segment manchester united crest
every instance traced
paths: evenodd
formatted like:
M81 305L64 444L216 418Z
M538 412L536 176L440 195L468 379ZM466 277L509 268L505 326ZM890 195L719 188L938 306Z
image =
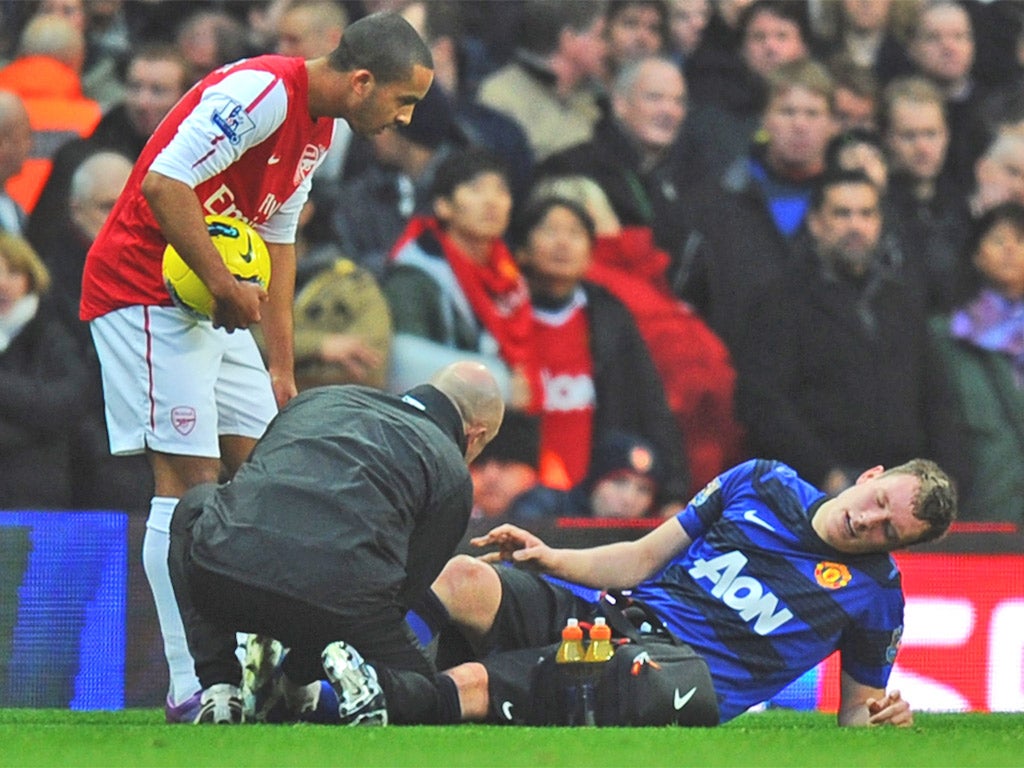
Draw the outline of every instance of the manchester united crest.
M829 589L838 589L846 586L851 581L851 574L849 569L845 564L828 561L822 561L816 564L814 575L817 582L820 586Z

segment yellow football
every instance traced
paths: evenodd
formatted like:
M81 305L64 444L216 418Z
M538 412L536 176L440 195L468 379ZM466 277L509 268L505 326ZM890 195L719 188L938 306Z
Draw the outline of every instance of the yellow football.
M222 215L210 215L205 218L208 232L228 269L238 280L255 282L265 289L269 286L271 275L271 259L266 244L256 231L242 220ZM207 287L169 243L163 255L163 277L169 293L175 304L181 308L205 319L212 317L214 299Z

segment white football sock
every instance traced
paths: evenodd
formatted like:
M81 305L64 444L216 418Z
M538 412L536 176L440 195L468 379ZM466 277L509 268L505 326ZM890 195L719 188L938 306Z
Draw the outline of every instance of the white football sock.
M200 690L200 685L195 673L193 660L189 652L182 622L170 579L168 568L169 530L171 518L178 499L169 497L152 497L143 544L143 565L156 606L169 673L169 696L173 705L181 703Z

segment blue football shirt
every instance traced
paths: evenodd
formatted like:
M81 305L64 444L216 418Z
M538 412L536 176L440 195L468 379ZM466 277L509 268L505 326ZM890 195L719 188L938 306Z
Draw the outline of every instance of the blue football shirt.
M851 555L839 552L821 540L809 523L826 495L798 477L791 467L776 461L752 460L723 473L697 495L676 518L694 542L661 571L632 591L632 595L650 605L671 630L705 657L716 685L723 723L767 699L836 650L841 650L842 669L862 684L884 689L894 661L902 629L904 602L898 569L889 554Z

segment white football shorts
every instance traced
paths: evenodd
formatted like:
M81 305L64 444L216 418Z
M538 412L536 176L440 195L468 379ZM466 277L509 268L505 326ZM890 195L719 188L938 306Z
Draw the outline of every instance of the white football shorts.
M146 448L170 454L214 458L220 456L218 436L225 435L259 438L278 411L269 376L251 332L239 329L230 334L173 307L139 305L114 311L92 320L90 326L101 367L107 429L112 455L129 455L143 452Z

